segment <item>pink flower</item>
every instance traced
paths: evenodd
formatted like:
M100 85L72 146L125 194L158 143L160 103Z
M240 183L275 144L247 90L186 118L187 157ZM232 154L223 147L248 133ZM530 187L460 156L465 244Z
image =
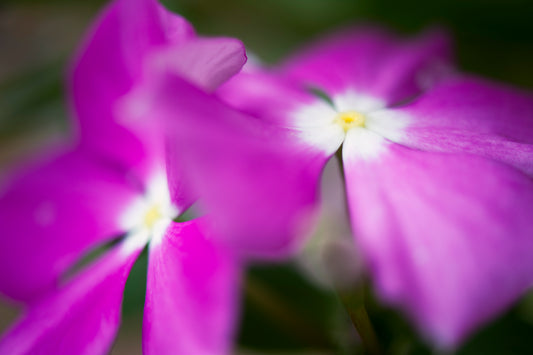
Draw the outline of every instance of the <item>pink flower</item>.
M143 352L149 354L221 354L230 352L237 312L240 264L234 252L218 244L216 234L206 231L204 218L178 223L172 221L195 201L186 193L179 175L167 175L164 133L156 123L136 130L135 117L126 117L131 111L141 112L143 107L129 107L121 101L124 96L141 88L145 79L145 67L164 66L175 73L180 73L207 89L215 87L239 70L245 60L243 45L235 40L219 38L211 39L197 38L192 28L184 19L167 11L154 0L115 0L103 12L92 29L74 65L70 82L72 101L80 136L73 148L65 148L51 159L29 166L15 176L0 198L0 228L2 239L0 254L0 290L13 300L24 301L27 305L21 317L0 341L0 353L19 354L102 354L108 352L119 327L123 290L130 268L149 242L148 280L143 329ZM117 240L103 255L72 277L65 274L82 256L94 248Z
M530 207L533 203L533 100L531 94L475 78L453 74L449 68L450 49L446 39L436 32L411 41L401 40L379 30L358 30L344 32L324 39L298 54L276 71L252 67L233 78L213 95L195 89L175 75L162 75L152 104L154 114L165 119L175 134L180 159L187 163L187 176L208 212L217 218L215 222L229 243L251 254L285 255L292 250L310 221L317 202L317 184L324 165L340 148L353 233L378 293L384 301L403 309L423 333L440 346L455 346L476 328L502 311L525 292L533 282L533 229ZM315 96L309 88L323 92ZM176 98L173 92L187 93Z

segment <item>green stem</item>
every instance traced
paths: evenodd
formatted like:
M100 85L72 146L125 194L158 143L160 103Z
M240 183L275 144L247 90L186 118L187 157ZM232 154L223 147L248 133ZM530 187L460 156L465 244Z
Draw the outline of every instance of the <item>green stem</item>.
M349 315L351 320L361 339L364 349L367 354L376 355L381 353L379 342L365 307L364 286L362 281L358 287L352 288L351 289L337 288L337 292L345 308ZM342 146L335 154L338 160L341 174L344 182L343 187L346 194L346 178L344 173L344 169L342 155ZM350 208L347 204L345 208Z
M340 172L343 180L344 182L345 176L343 162L342 155L343 145L341 145L341 147L336 151L335 155L339 164ZM345 187L344 185L344 190L346 190Z
M361 290L342 291L338 290L338 294L345 308L349 315L351 320L359 335L366 353L372 355L376 355L381 353L379 342L365 307L364 302L363 288L361 286Z

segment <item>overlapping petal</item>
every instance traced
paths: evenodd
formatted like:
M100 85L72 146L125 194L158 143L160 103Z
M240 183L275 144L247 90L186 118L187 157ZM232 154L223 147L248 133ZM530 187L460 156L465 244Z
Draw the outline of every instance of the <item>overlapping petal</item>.
M411 104L398 108L377 113L372 117L375 124L372 129L390 139L413 148L437 152L461 152L475 154L507 163L533 176L533 94L472 77L456 77L443 82ZM403 134L389 135L386 128L395 122L402 122L405 127Z
M142 249L137 247L129 248L121 244L93 264L60 289L52 292L31 306L3 337L0 341L0 353L16 355L43 354L103 354L109 351L120 324L121 305L125 283L131 266Z
M311 104L317 99L309 92L304 91L301 86L282 76L276 75L263 70L258 70L248 71L244 70L219 88L216 93L222 100L239 110L256 117L260 117L262 121L268 121L283 126L290 127L295 124L291 120L291 114L302 106Z
M533 182L528 176L504 164L471 155L430 153L414 150L392 143L386 143L377 158L367 159L357 155L357 142L348 137L343 151L348 197L355 238L367 262L380 295L389 302L405 309L423 333L445 348L454 346L477 327L506 308L529 288L533 281L533 228L530 211L533 200Z
M144 68L144 74L135 85L134 90L121 100L117 111L123 122L134 128L139 135L155 126L159 128L156 131L162 136L163 131L158 121L150 118L149 103L157 93L156 89L161 80L161 76L170 75L177 75L208 91L213 91L238 72L246 62L245 48L241 41L231 38L216 37L218 38L197 38L177 46L170 46L153 53L147 58Z
M206 237L200 229L198 220L184 223L172 223L160 240L154 240L150 246L147 293L143 329L143 354L230 354L234 330L238 315L239 273L237 260L226 251L213 245L210 236Z
M373 28L360 28L341 31L320 40L290 58L285 66L285 73L299 82L319 88L331 96L352 89L379 98L390 104L405 100L417 94L440 79L443 74L448 72L451 59L451 47L448 39L443 33L436 31L427 33L412 41L402 40L387 32Z
M138 192L129 184L124 174L105 162L79 148L59 155L46 162L30 167L13 177L13 181L0 196L0 229L3 240L0 250L0 291L17 300L30 301L54 284L58 277L78 259L88 249L117 236L124 232L123 228L120 224L120 216Z
M168 124L168 129L174 136L174 159L185 166L188 186L201 197L200 203L209 215L213 225L227 243L246 254L277 256L288 251L297 241L297 236L310 225L309 219L314 209L317 198L318 176L326 159L322 152L314 151L310 147L294 145L286 139L287 132L268 125L232 109L213 96L194 87L178 77L168 75L161 83L152 103L152 114Z
M160 56L161 62L157 64L166 65L166 69L178 74L192 82L196 85L203 88L208 91L213 91L239 71L246 61L245 49L243 43L237 39L218 37L216 38L199 38L176 48L171 48Z
M295 140L295 144L310 150L321 150L324 158L328 158L334 154L340 146L344 137L344 133L340 126L331 124L337 113L336 108L329 104L324 100L286 77L277 75L263 70L255 69L242 72L232 78L215 92L221 99L232 107L253 117L257 120L268 126L272 125L290 133L291 139Z
M153 132L153 145L159 145L160 150L158 155L160 159L156 161L152 170L163 169L167 172L171 197L175 205L185 209L189 207L197 196L185 186L183 165L178 153L166 141L177 139L173 135L169 135L167 131L167 120L171 122L181 120L180 116L175 113L171 113L163 119L159 119L150 109L152 103L160 93L158 89L160 82L166 75L182 77L207 91L212 91L239 71L246 61L245 49L241 41L233 38L219 38L198 38L174 47L170 47L153 54L148 58L144 69L147 75L135 85L133 90L120 100L117 111L123 122L133 132L141 137L147 138L147 133ZM179 92L174 92L169 95L179 95Z
M120 164L128 168L135 167L135 171L142 176L152 169L154 155L158 154L160 149L158 140L151 130L145 132L141 135L133 133L124 126L117 115L119 99L131 90L134 84L141 80L145 61L148 56L167 44L178 45L187 41L195 36L192 28L183 18L167 11L155 0L115 0L104 11L89 33L85 43L74 64L70 84L74 115L78 120L82 143L110 158L114 158Z

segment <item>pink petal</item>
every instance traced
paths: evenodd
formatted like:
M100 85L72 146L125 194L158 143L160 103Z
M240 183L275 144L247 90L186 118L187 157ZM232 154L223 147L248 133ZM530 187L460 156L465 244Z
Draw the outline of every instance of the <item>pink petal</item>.
M152 159L160 153L158 139L151 130L140 134L134 134L122 126L117 114L117 104L120 98L129 91L141 78L146 57L166 44L178 45L194 37L193 29L184 19L167 11L155 0L116 0L107 7L88 33L87 38L78 55L73 68L70 83L73 108L78 119L82 142L108 157L112 157L128 169L134 165L140 175L149 174L153 164Z
M286 132L227 107L215 97L200 91L179 78L168 75L161 84L152 102L153 116L165 121L173 138L174 167L183 166L191 190L201 197L200 204L209 215L214 228L229 245L247 254L276 256L288 252L294 245L298 236L311 225L310 220L317 198L317 184L319 174L327 158L322 153L305 146L289 145Z
M437 152L461 152L479 155L507 163L533 176L533 94L474 78L454 78L439 85L410 105L385 112L392 119L407 119L408 123L405 134L389 138L406 145L418 149Z
M291 115L295 111L303 106L312 104L317 99L315 97L288 78L264 71L256 70L251 72L244 71L232 78L218 89L216 93L222 100L228 103L233 107L255 117L259 117L263 121L267 121L282 126L289 127L294 126L294 122L291 122Z
M0 248L0 291L15 299L29 301L54 284L58 277L80 257L87 250L124 232L120 222L120 215L138 193L128 185L124 176L88 154L80 150L74 150L57 156L49 161L32 166L14 177L12 182L0 196L0 233L2 237L2 248Z
M27 311L9 331L5 333L0 341L0 353L16 355L29 354L83 354L92 355L108 353L117 332L120 322L121 306L126 279L132 265L142 248L138 248L126 254L124 245L120 245L96 262L59 290L51 293L30 307Z
M161 241L153 241L150 246L147 293L143 330L143 354L230 354L238 312L237 308L240 288L238 265L235 260L228 252L214 246L210 240L200 231L197 220L183 223L171 223Z
M159 83L167 75L178 75L207 90L212 91L234 74L239 71L246 61L245 49L241 41L228 38L198 38L174 47L170 47L153 54L147 61L145 70L147 75L135 87L133 91L124 97L120 104L120 115L131 130L140 136L146 137L148 132L152 132L153 145L160 145L159 157L165 157L165 161L159 161L160 165L165 165L169 160L174 162L175 168L178 164L173 160L174 151L167 149L164 121L155 119L150 110L151 101L159 94L157 90ZM172 198L176 205L182 207L191 205L194 199L184 185L182 173L180 169L166 169ZM171 120L177 120L179 116L171 115Z
M241 41L230 38L199 38L175 48L172 47L161 53L152 65L156 64L160 68L152 68L152 70L169 70L176 73L208 91L213 91L239 71L246 61L245 48Z
M451 54L450 44L446 36L439 32L427 33L414 40L407 41L377 29L360 28L341 31L312 44L289 60L285 69L287 74L300 82L320 88L330 95L341 93L350 88L362 93L380 98L390 104L410 98L429 86L443 74L448 71Z
M531 221L531 207L533 203L533 181L525 175L505 165L471 155L427 153L392 144L386 146L376 160L357 159L353 141L347 141L343 154L352 224L358 245L365 257L379 294L387 301L404 309L421 330L441 346L452 348L483 323L493 318L524 294L533 282L533 225Z

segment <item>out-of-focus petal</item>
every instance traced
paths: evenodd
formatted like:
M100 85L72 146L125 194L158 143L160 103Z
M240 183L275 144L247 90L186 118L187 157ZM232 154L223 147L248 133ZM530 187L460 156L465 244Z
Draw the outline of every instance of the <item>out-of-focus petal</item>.
M374 114L372 129L393 141L421 150L439 152L461 152L479 155L507 163L533 176L533 94L474 78L453 78L440 84L411 104L397 109L387 110ZM387 128L390 124L404 121L403 134L388 135Z
M35 354L78 354L95 355L108 353L120 324L121 305L125 283L131 266L143 247L131 248L121 244L93 264L60 289L49 294L31 306L4 336L0 341L0 353L16 355Z
M175 48L170 47L165 51L159 53L152 64L161 68L149 68L152 70L168 70L180 75L195 84L208 91L213 91L235 74L240 70L246 61L245 48L241 41L235 39L218 37L220 38L199 38Z
M218 89L216 93L222 100L238 110L254 117L269 125L274 125L291 132L292 138L301 146L309 145L323 152L324 156L330 157L338 150L344 138L344 132L340 126L332 123L338 113L338 108L331 105L326 101L304 90L298 85L284 77L274 75L258 70L251 70L240 73Z
M228 252L214 246L198 227L198 220L184 223L172 223L163 236L157 236L150 245L147 293L143 329L143 354L230 354L238 311L237 307L240 290L238 262Z
M316 101L316 97L305 91L301 87L285 77L259 70L243 71L231 79L217 90L217 94L221 99L237 109L251 115L276 124L289 127L293 125L290 115L300 107L305 105L309 105Z
M147 60L144 79L138 82L133 90L121 100L118 106L118 114L131 130L141 137L146 136L147 132L155 132L154 143L161 147L160 156L165 156L165 161L158 163L165 166L171 160L174 169L167 169L168 183L174 203L181 207L190 206L195 197L184 185L181 169L177 169L179 159L172 149L168 149L165 122L154 118L150 110L151 103L158 94L157 88L162 75L178 75L209 91L216 89L219 85L239 71L246 61L246 56L243 44L239 40L228 38L198 38L174 47L169 47L154 54ZM180 120L179 116L174 114L168 117L169 120ZM155 169L162 169L156 164Z
M327 158L323 153L304 145L297 146L286 139L288 133L230 108L212 96L197 89L178 77L170 76L165 77L151 103L154 117L165 121L172 136L174 159L184 167L188 185L201 198L200 204L209 215L215 229L227 243L247 254L278 256L289 251L303 231L309 228L317 197L318 176Z
M106 8L92 28L74 64L70 81L70 85L74 114L78 119L82 143L110 158L115 158L117 162L128 168L135 166L138 174L148 174L153 167L152 159L160 153L158 138L151 129L141 134L134 134L123 126L117 116L117 103L141 78L146 57L168 43L177 45L194 37L193 29L184 19L167 11L155 0L116 0Z
M0 195L0 233L2 237L2 248L0 248L0 290L11 298L26 301L31 300L53 285L59 276L89 249L124 232L120 222L120 214L124 212L128 204L135 199L137 191L130 187L125 177L100 160L94 158L81 150L76 150L58 155L46 163L40 163L25 170L12 178L12 182Z
M419 152L393 143L384 146L377 158L363 159L356 154L357 143L348 136L343 153L348 197L354 233L358 246L365 258L379 294L389 303L403 307L423 332L443 347L453 347L478 326L497 315L523 294L533 282L533 226L531 222L531 207L533 203L533 182L524 174L503 164L475 156Z
M448 72L451 53L449 39L442 32L429 32L414 40L406 41L381 30L370 28L359 28L342 31L326 37L300 52L288 61L285 70L288 75L300 82L323 90L331 96L342 93L349 89L379 98L390 104L410 98L440 79L441 75Z

